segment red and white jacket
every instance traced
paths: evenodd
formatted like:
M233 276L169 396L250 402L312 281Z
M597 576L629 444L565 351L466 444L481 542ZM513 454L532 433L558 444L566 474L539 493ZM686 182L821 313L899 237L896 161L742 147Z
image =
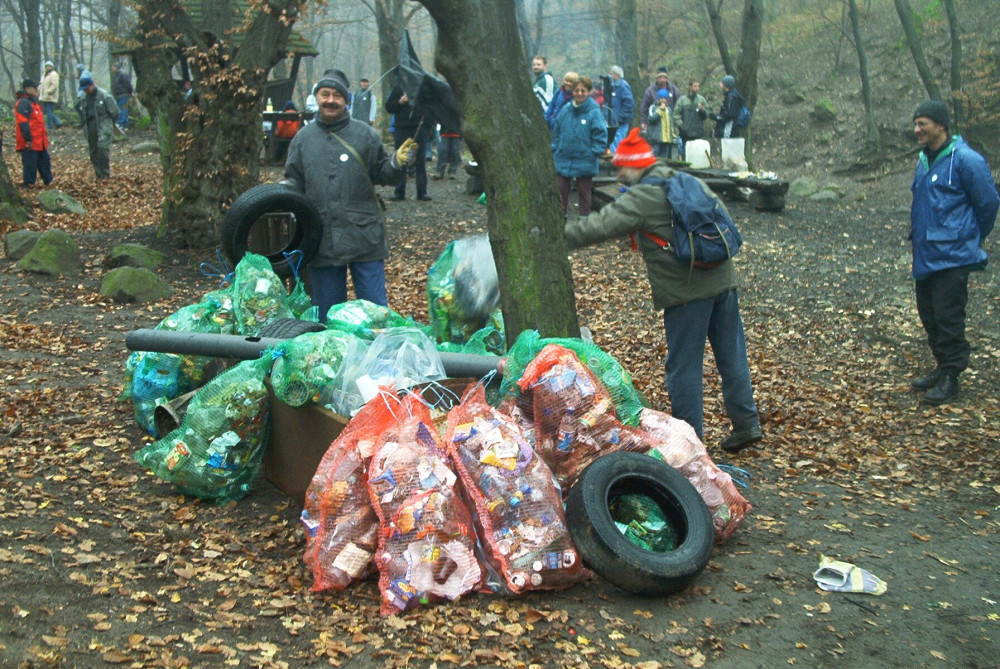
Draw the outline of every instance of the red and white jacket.
M38 100L23 91L18 91L15 106L16 151L21 151L27 149L34 151L42 151L47 149L49 145L48 137L41 105Z

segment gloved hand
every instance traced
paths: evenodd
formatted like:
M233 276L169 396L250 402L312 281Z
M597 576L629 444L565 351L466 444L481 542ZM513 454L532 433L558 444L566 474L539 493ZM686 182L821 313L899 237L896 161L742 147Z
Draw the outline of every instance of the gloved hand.
M408 166L415 163L417 156L418 142L413 138L408 138L403 143L396 151L395 156L397 164L401 166Z

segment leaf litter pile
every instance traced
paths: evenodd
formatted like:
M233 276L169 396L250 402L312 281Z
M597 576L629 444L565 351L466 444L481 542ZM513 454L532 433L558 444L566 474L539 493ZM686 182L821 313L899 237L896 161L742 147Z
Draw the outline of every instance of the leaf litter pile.
M198 267L215 253L178 251L155 237L161 196L156 158L131 156L116 144L111 181L95 183L80 140L60 134L53 152L57 186L87 206L86 216L35 214L31 229L61 228L76 237L86 264L81 277L56 279L20 273L4 259L0 276L5 307L0 319L4 390L0 402L0 666L254 667L359 666L637 667L864 664L869 656L909 657L908 666L990 666L1000 634L995 578L1000 430L1000 288L995 269L974 276L970 292L969 331L975 350L958 402L939 408L922 407L907 381L930 365L908 278L906 175L886 179L884 193L825 207L793 200L782 214L758 214L743 204L729 205L747 240L738 262L751 368L766 441L734 458L713 447L729 432L710 353L706 365L706 442L715 461L743 467L754 512L687 591L663 601L628 597L598 579L569 590L511 599L479 595L393 617L378 616L379 592L372 581L335 594L310 594L297 506L261 478L248 498L219 507L180 496L137 466L131 455L149 440L134 422L130 403L115 401L123 388L124 333L149 326L218 285ZM669 409L663 385L662 319L652 309L642 262L624 240L573 253L578 314L599 345L619 360L654 407ZM453 181L431 183L432 203L394 202L389 211L393 256L387 268L391 308L426 322L426 270L449 241L485 229L485 211ZM168 254L159 272L176 290L170 299L142 306L116 304L99 296L102 256L121 241L143 242ZM868 568L890 583L880 598L819 591L810 577L821 552ZM17 175L21 167L12 155L7 166Z

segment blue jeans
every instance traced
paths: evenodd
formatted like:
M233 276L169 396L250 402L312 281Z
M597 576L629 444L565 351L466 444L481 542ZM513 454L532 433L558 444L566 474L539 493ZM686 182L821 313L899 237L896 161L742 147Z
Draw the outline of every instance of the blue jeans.
M619 126L616 132L613 140L609 147L612 154L614 153L619 142L626 137L630 129L630 128L627 122Z
M706 339L710 343L721 379L722 391L725 409L735 431L746 430L759 426L759 420L754 400L746 350L745 334L739 310L738 294L735 289L720 295L665 309L664 320L668 351L666 362L666 380L673 416L686 421L694 428L699 437L703 439L703 365Z
M328 310L333 306L347 301L347 293L346 280L349 267L357 299L363 299L382 306L387 306L384 265L384 261L357 262L339 266L309 267L309 280L312 303L319 310L319 322L325 323Z
M116 102L119 108L119 114L116 124L122 128L126 128L128 123L128 110L126 106L132 96L126 95L117 96Z
M53 129L61 127L62 123L55 114L54 109L55 102L42 102L42 107L47 126L49 129Z

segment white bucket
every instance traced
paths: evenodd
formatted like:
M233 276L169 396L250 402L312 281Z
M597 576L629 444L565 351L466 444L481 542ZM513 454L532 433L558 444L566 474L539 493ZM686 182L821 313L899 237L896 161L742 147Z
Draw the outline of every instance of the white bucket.
M711 167L710 154L710 144L707 140L699 139L687 141L684 146L685 152L685 158L690 164L692 168L699 169L706 169Z
M738 171L745 171L747 168L747 163L745 157L745 138L723 138L721 141L721 154L723 169Z

